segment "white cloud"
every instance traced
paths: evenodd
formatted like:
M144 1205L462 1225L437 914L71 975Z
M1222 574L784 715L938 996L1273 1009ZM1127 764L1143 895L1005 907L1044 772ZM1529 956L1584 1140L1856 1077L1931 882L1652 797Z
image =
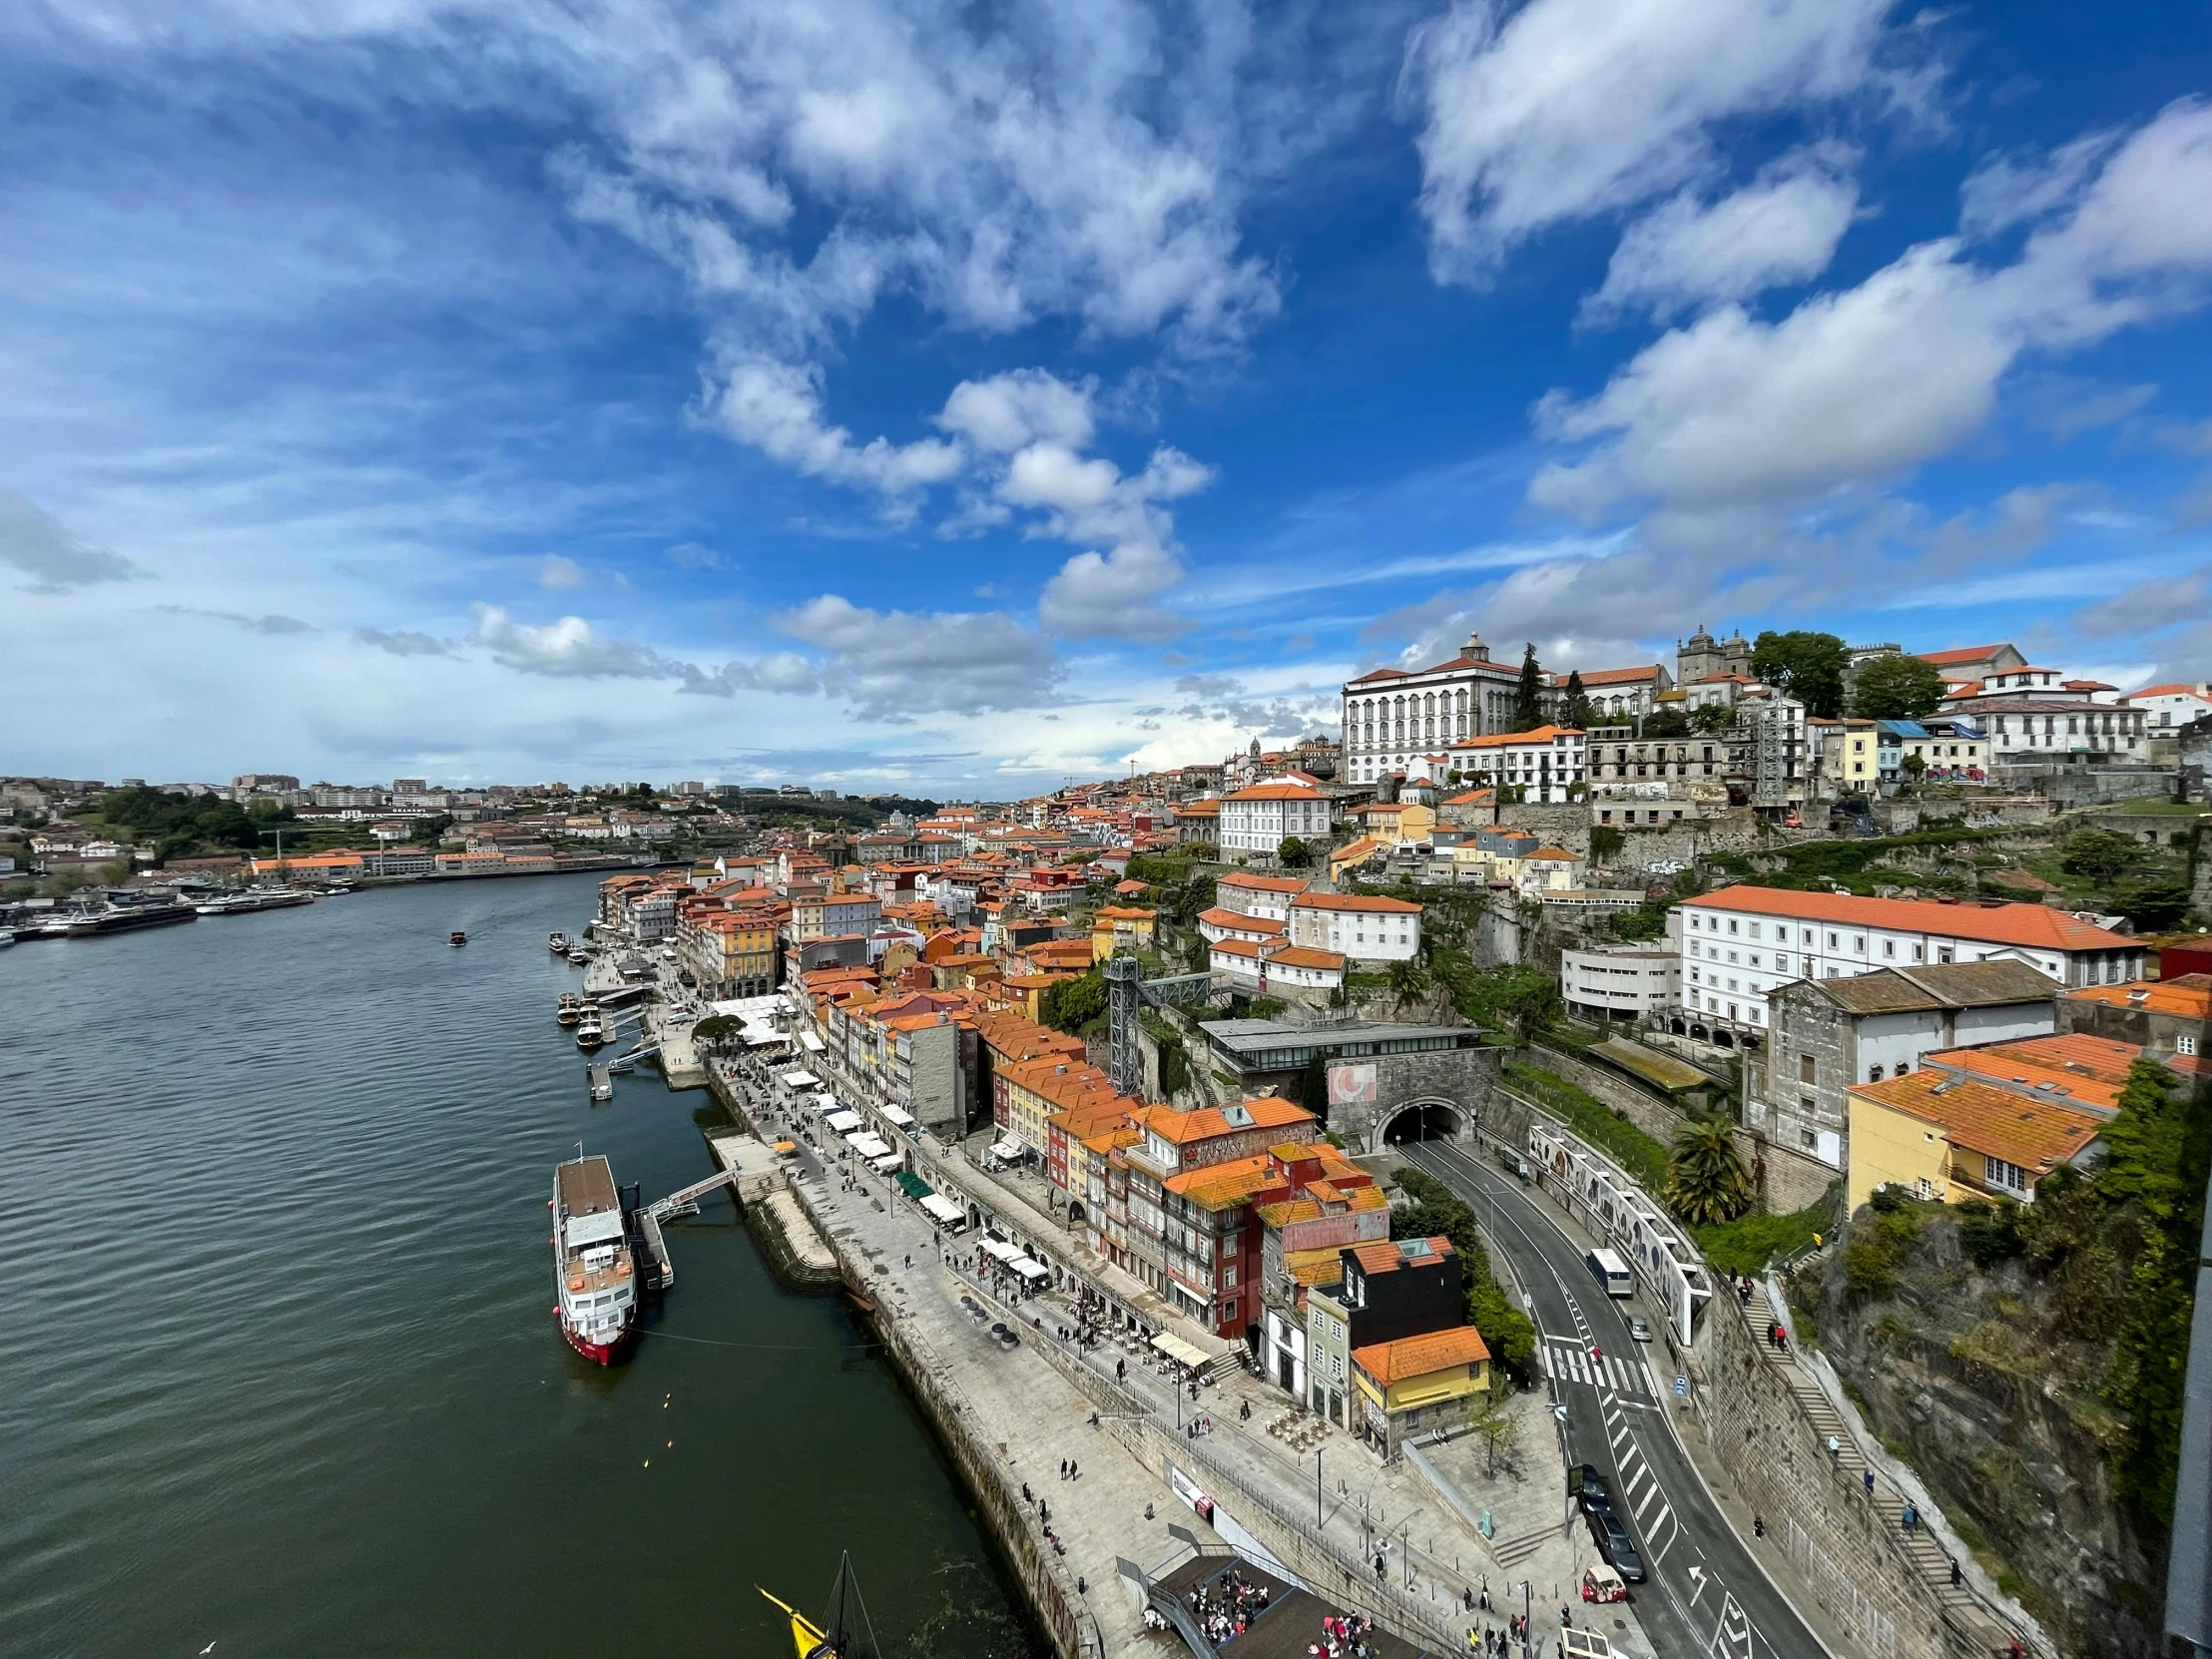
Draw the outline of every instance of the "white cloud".
M1624 499L1654 499L1691 510L1810 499L1842 486L1877 485L1909 474L1985 424L2002 375L2029 349L2067 349L2091 343L2125 324L2198 304L2212 269L2212 219L2193 207L2212 198L2212 108L2183 100L2129 138L2061 214L2033 232L2014 264L1994 270L1971 263L1952 238L1920 245L1855 288L1811 298L1771 325L1730 304L1664 336L1638 354L1595 396L1578 402L1555 393L1537 407L1539 432L1563 442L1597 441L1588 458L1545 468L1528 491L1537 504L1594 516Z
M982 379L963 381L950 393L936 423L987 453L1010 454L1042 439L1074 449L1088 448L1094 434L1095 379L1069 383L1042 369L1026 367Z
M32 578L32 592L56 592L96 584L126 580L142 573L127 560L111 552L86 545L25 495L0 485L0 562Z
M1789 155L1763 171L1756 182L1717 201L1705 201L1695 189L1678 194L1628 229L1612 258L1603 286L1584 303L1583 321L1602 321L1641 309L1661 320L1711 302L1746 299L1772 285L1808 281L1826 270L1857 209L1858 188L1848 173L1857 158L1837 146L1817 146Z
M816 694L824 688L820 666L800 653L784 651L754 661L732 660L713 672L693 671L678 690L685 693L728 697L743 689L791 695Z
M1183 572L1174 555L1156 546L1132 543L1103 553L1086 552L1069 559L1045 587L1039 602L1039 619L1048 631L1070 639L1117 638L1154 643L1168 641L1187 631L1190 625L1163 604L1166 594L1181 581Z
M353 638L358 642L394 656L405 657L452 657L458 654L453 643L422 632L402 630L389 631L361 628L354 631Z
M1626 209L1713 171L1717 163L1711 130L1716 124L1865 95L1879 87L1896 97L1902 83L1884 77L1876 61L1892 0L1534 0L1514 11L1503 0L1456 0L1445 15L1413 33L1402 84L1425 123L1417 141L1423 165L1420 210L1429 227L1432 269L1440 280L1486 279L1513 247L1551 227Z
M320 632L312 625L299 619L278 613L253 614L221 609L168 604L156 608L167 614L198 617L227 622L248 632L271 637L296 636Z
M712 403L714 419L728 434L757 447L782 464L833 483L878 491L894 509L921 488L948 480L960 470L964 457L956 445L929 438L898 446L880 437L856 445L846 427L829 425L824 417L822 371L816 366L756 359L730 363Z
M1049 641L1003 612L915 613L859 608L838 595L822 595L777 620L782 633L829 656L820 673L824 693L848 701L866 716L909 719L920 714L962 714L1035 709L1047 703L1065 671Z
M585 579L582 567L569 558L559 555L546 555L539 563L538 578L539 586L550 591L570 590L580 587Z
M595 632L584 619L570 615L542 628L516 622L502 607L480 603L472 608L477 618L476 643L486 648L494 661L515 671L556 678L684 678L689 672L687 665L667 659L643 644L609 638Z

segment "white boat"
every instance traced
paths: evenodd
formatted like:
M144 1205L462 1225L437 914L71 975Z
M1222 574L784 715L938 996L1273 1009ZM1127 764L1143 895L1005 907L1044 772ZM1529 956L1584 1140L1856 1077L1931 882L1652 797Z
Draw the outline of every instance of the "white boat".
M619 1195L605 1156L590 1156L558 1164L552 1206L555 1231L552 1241L556 1275L556 1314L563 1337L580 1355L607 1366L636 1335L638 1308L636 1276Z
M571 948L569 938L564 932L556 930L549 934L548 947L551 952L557 955L566 955Z
M586 951L580 948L570 949L566 957L572 964L581 966L589 963L590 957Z
M16 942L16 935L12 930L5 928L0 928L0 948L11 946Z

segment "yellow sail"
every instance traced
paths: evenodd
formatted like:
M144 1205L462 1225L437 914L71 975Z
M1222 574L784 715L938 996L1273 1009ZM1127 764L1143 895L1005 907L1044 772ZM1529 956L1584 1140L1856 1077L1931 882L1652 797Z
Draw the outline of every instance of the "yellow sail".
M823 1631L790 1605L760 1586L756 1586L760 1593L789 1617L795 1648L795 1659L836 1659L835 1651Z

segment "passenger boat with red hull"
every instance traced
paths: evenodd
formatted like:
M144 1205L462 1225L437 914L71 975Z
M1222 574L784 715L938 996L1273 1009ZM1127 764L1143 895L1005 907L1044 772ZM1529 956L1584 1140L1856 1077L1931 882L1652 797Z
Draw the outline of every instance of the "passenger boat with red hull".
M638 1282L623 1207L606 1156L580 1157L557 1165L552 1207L557 1320L564 1338L580 1355L604 1367L624 1352L637 1335L639 1320Z

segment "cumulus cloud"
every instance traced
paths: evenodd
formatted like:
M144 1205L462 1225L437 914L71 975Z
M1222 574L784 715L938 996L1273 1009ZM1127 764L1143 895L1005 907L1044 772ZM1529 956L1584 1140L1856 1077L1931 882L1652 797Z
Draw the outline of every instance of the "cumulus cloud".
M668 658L640 643L609 638L596 632L584 619L570 615L543 627L516 622L503 607L480 603L473 607L477 620L475 643L485 648L494 661L515 671L555 678L685 679L697 672L688 665Z
M1088 447L1094 434L1096 379L1068 382L1043 369L1025 367L979 380L962 381L951 393L936 421L941 428L961 436L984 453L1011 454L1041 440L1075 450Z
M1746 299L1770 286L1807 281L1825 272L1858 207L1858 187L1849 172L1856 158L1841 147L1823 145L1793 153L1767 168L1753 184L1712 202L1693 189L1678 194L1628 229L1612 258L1603 286L1585 301L1581 320L1598 323L1641 309L1661 321L1711 302Z
M31 578L31 591L52 593L103 583L127 580L142 574L131 562L114 553L86 545L22 493L0 485L0 563Z
M584 570L574 561L562 555L547 555L539 562L538 581L540 586L549 591L571 590L580 587L584 580Z
M1548 396L1536 409L1541 435L1563 442L1596 441L1587 458L1546 467L1528 491L1537 504L1594 517L1627 498L1697 509L1806 499L1844 485L1877 485L1907 475L1986 423L2000 378L2028 349L2076 349L2130 323L2198 304L2212 267L2212 220L2186 206L2212 198L2212 107L2184 99L2127 139L2064 207L2030 234L2015 262L1992 270L1968 259L1956 238L1922 244L1853 289L1811 297L1778 323L1763 322L1738 305L1725 305L1644 348L1591 399Z
M917 613L863 609L836 595L823 595L780 618L776 626L789 637L826 654L820 682L825 694L848 700L861 714L878 718L1036 709L1048 702L1066 671L1049 641L1003 612Z
M964 460L958 446L926 437L900 446L880 437L856 444L847 428L828 423L824 410L824 374L818 366L753 359L730 363L711 405L714 422L731 435L762 450L777 462L830 482L879 492L897 512L910 512L909 500L915 492L953 477Z
M2212 601L2212 567L2204 567L2176 577L2154 579L2133 585L2108 600L2083 608L2072 618L2075 631L2088 638L2104 639L2154 634L2186 624L2200 628Z
M1411 35L1400 86L1422 127L1417 141L1423 170L1419 207L1429 231L1431 267L1439 280L1478 281L1490 276L1513 247L1552 227L1628 209L1717 170L1712 129L1721 123L1873 96L1895 99L1912 91L1910 78L1885 71L1880 61L1891 0L1536 0L1515 9L1504 0L1456 0L1447 12Z
M753 661L733 660L711 672L694 670L678 689L683 693L729 697L742 689L792 695L819 693L823 688L821 669L814 661L799 653L784 651Z

